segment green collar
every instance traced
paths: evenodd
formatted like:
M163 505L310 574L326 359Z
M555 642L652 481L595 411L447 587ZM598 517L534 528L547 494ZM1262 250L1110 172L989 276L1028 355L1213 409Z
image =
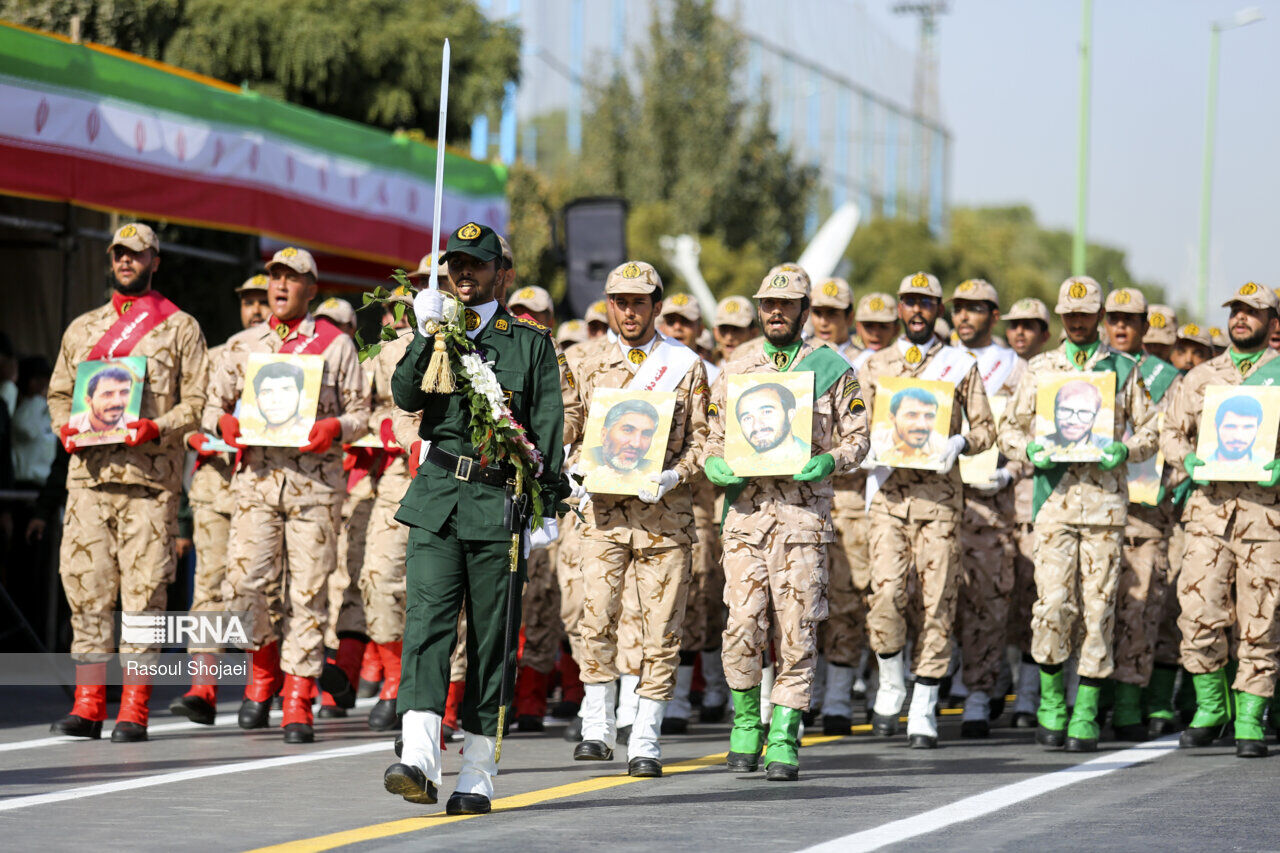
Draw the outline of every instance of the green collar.
M1241 375L1247 375L1267 349L1265 347L1253 353L1238 353L1234 347L1228 347L1228 352L1233 363Z
M786 347L777 347L765 340L764 345L764 352L773 362L780 372L787 372L794 363L797 354L802 345L800 340Z
M1083 371L1087 362L1091 359L1096 352L1100 344L1098 340L1086 345L1080 346L1068 340L1065 343L1065 351L1069 361L1078 371Z

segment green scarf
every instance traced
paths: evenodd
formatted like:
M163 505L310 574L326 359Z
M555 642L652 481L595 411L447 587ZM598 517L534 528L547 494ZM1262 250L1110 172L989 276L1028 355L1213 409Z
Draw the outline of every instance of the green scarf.
M794 358L802 345L800 341L785 347L778 347L765 340L764 351L766 355L778 368L780 372L788 372L794 365Z
M1101 343L1098 339L1093 342L1082 346L1074 344L1069 340L1065 342L1065 350L1069 363L1079 371L1084 371L1086 362L1091 359Z
M1265 347L1253 353L1240 353L1236 351L1234 347L1229 347L1228 353L1233 363L1242 376L1247 376L1265 351Z

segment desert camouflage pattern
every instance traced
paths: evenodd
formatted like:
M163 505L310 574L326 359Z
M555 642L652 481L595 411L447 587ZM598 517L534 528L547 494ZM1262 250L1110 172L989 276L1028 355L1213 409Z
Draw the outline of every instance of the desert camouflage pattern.
M1032 656L1040 664L1062 664L1073 654L1078 654L1078 672L1082 677L1109 678L1114 668L1112 643L1115 623L1115 604L1119 575L1121 527L1113 525L1087 525L1037 522L1035 527L1036 543L1035 582L1038 597L1033 607L1032 623Z
M1166 581L1166 590L1163 600L1154 652L1155 664L1165 666L1176 666L1180 664L1181 656L1181 633L1177 622L1181 612L1178 595L1178 583L1186 542L1184 525L1179 521L1174 527L1170 539L1168 551L1168 569Z
M466 647L466 639L467 629L466 610L464 606L460 610L455 645L450 657L450 682L465 682L467 670Z
M367 635L364 610L359 587L366 561L369 523L375 501L375 485L372 477L366 476L357 483L343 501L339 514L337 554L335 569L328 579L328 617L325 633L325 647L336 650L341 636L353 634Z
M555 571L557 547L554 543L547 547L532 550L526 561L527 580L522 600L522 617L524 636L519 663L542 673L550 673L554 667L557 650L564 635L560 619L560 595Z
M1016 549L1014 557L1014 588L1009 604L1006 625L1006 643L1025 653L1030 654L1032 640L1030 627L1033 606L1037 597L1034 577L1035 563L1035 533L1033 524L1019 522L1014 526L1013 533Z
M1113 653L1115 668L1112 678L1120 682L1143 686L1149 681L1155 660L1155 652L1168 589L1168 537L1130 538L1126 532L1121 551L1121 564L1116 603L1116 622Z
M827 547L835 538L832 523L833 486L830 479L817 482L799 482L790 477L758 477L749 481L725 514L722 530L725 583L724 598L728 611L721 647L726 680L733 689L744 690L760 684L761 658L767 647L771 624L780 641L772 702L796 709L808 709L816 660L818 624L827 618ZM858 382L851 368L814 402L812 437L814 453L830 453L835 461L835 476L851 472L865 456L869 442L868 426ZM712 387L712 412L706 456L723 456L728 375L779 373L772 359L765 354L763 339L754 339L737 348ZM816 347L804 341L794 358L798 364Z
M683 625L681 651L687 652L709 650L718 647L723 626L723 569L716 512L716 487L704 478L693 483L693 513L697 539L692 547L692 578L687 600Z
M1260 696L1272 696L1276 679L1277 641L1276 612L1280 583L1280 492L1249 482L1212 482L1194 489L1181 516L1185 527L1185 545L1177 580L1182 665L1191 673L1208 673L1224 667L1230 654L1240 662L1233 687ZM1227 352L1188 371L1171 402L1159 440L1168 466L1182 471L1185 457L1195 449L1206 387L1212 385L1239 385L1244 380ZM1275 350L1266 351L1252 369L1257 370L1279 356ZM1234 650L1227 631L1235 624Z
M222 586L225 579L231 516L235 502L231 487L234 458L231 454L218 453L197 461L187 492L192 511L192 536L196 557L190 612L216 612L222 610ZM218 345L208 350L209 371L214 371L225 345ZM221 651L217 648L194 645L188 647L189 653Z
M160 438L134 447L118 444L85 447L72 454L68 470L67 487L90 487L105 484L136 485L178 493L181 489L186 437L197 428L205 401L209 369L205 339L195 319L181 310L165 319L137 343L129 355L148 358L139 417L156 422ZM111 303L76 317L65 331L53 369L47 397L54 433L70 421L76 369L119 316ZM65 527L64 536L76 537L78 530Z
M628 573L624 580L621 615L618 620L615 666L620 674L640 675L644 657L644 630L639 590L634 573Z
M583 589L581 539L581 523L576 514L571 511L564 515L561 521L556 553L556 579L560 594L560 618L573 659L581 668L586 658L579 629L583 611Z
M830 662L844 666L859 665L863 650L867 648L866 621L869 608L870 566L869 547L869 523L864 512L850 513L846 509L852 502L849 497L856 497L858 503L863 504L863 492L847 491L838 487L835 493L834 523L837 538L827 546L828 583L828 619L820 629L820 646L823 656Z

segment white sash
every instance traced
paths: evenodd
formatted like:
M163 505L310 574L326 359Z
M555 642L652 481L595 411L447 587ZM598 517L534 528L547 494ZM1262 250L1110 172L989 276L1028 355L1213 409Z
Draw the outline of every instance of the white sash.
M665 392L674 391L691 367L700 361L700 357L695 351L672 339L655 333L659 340L625 386L629 389Z
M1014 350L993 344L975 353L977 359L979 372L982 378L986 392L990 396L996 395L1004 387L1005 383L1015 367L1018 356Z

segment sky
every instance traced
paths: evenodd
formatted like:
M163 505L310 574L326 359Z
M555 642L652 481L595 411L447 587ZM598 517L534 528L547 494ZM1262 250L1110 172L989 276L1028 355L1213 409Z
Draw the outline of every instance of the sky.
M1280 0L1095 0L1093 11L1093 73L1087 231L1090 240L1126 249L1132 275L1164 285L1169 302L1196 307L1200 199L1211 21L1230 19L1239 8L1260 7L1264 21L1222 33L1209 274L1211 322L1223 319L1217 306L1247 280L1280 287L1280 46ZM1042 225L1072 229L1075 223L1082 0L951 0L938 29L941 109L953 136L951 184L953 205L1030 204ZM891 14L895 0L865 0L869 10L898 43L913 48L918 38L917 19Z

